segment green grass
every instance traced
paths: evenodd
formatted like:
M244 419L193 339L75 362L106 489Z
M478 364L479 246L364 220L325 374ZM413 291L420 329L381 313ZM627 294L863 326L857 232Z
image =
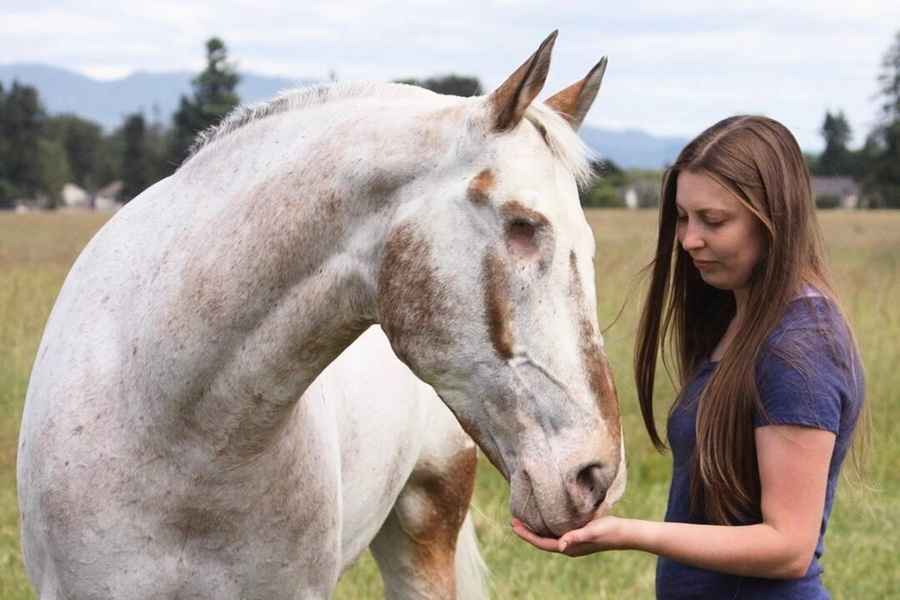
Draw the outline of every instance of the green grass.
M834 278L856 330L866 367L869 408L872 424L867 478L862 483L851 478L842 480L826 543L825 579L835 599L900 597L900 575L894 541L900 538L900 292L900 212L821 212ZM31 364L51 305L75 256L104 220L103 215L83 214L0 215L0 599L33 599L20 559L15 488L15 458L17 431ZM631 379L631 359L640 293L638 271L648 262L654 243L656 212L593 211L588 214L598 240L597 271L600 322L608 327L624 304L622 315L605 333L607 348L618 379L629 464L628 491L615 512L632 517L658 519L663 515L669 472L669 457L655 453L644 434ZM575 560L536 552L513 536L509 528L507 485L486 461L481 461L473 509L482 550L491 571L493 597L501 599L600 598L652 598L654 557L635 552L612 552ZM381 585L373 559L366 554L341 581L335 598L349 600L381 597ZM671 390L660 381L660 399L671 398Z

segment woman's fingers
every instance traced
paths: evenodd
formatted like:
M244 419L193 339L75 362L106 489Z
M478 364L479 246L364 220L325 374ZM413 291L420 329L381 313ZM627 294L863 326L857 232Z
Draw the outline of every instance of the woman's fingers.
M560 550L564 551L566 546L588 541L583 529L579 529L577 530L573 530L563 535L559 540Z
M569 556L580 556L616 547L613 540L620 525L621 520L614 517L603 517L590 522L581 528L567 532L558 539L539 536L527 528L522 522L515 518L512 519L512 526L515 533L520 537L536 547L546 551L563 553Z

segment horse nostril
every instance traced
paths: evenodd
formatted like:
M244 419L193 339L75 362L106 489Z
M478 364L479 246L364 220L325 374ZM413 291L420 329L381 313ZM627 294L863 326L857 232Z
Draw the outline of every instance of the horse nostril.
M593 463L581 469L576 476L576 483L581 492L590 499L590 502L595 508L601 504L605 498L608 486L604 476L602 466L598 463Z

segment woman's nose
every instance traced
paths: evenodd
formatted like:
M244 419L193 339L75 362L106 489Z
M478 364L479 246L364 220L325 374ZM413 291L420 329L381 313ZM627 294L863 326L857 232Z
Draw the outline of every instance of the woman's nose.
M688 226L683 230L680 241L684 250L689 251L701 248L704 246L704 242L702 238L698 233L695 228Z

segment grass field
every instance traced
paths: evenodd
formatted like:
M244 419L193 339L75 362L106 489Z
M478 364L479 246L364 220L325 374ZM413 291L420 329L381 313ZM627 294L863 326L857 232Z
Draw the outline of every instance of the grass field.
M827 540L824 577L835 598L900 598L900 562L895 544L900 537L900 279L900 212L829 212L820 214L835 279L856 330L867 372L867 391L872 425L867 477L862 483L853 477L842 481ZM17 432L31 365L47 316L72 260L107 217L94 214L0 214L0 600L33 599L20 560L15 485L15 461ZM594 211L588 214L598 240L597 270L600 322L607 327L624 304L621 317L605 334L609 355L616 373L623 414L629 465L628 490L616 513L639 518L660 519L663 513L671 458L655 453L644 434L634 393L630 365L640 293L638 272L650 256L655 232L656 212ZM654 557L634 552L615 552L576 560L539 553L516 539L508 528L507 485L484 460L479 469L474 508L483 553L492 572L492 596L499 599L604 598L653 598ZM341 581L336 598L347 600L381 597L381 585L373 561L366 555Z

